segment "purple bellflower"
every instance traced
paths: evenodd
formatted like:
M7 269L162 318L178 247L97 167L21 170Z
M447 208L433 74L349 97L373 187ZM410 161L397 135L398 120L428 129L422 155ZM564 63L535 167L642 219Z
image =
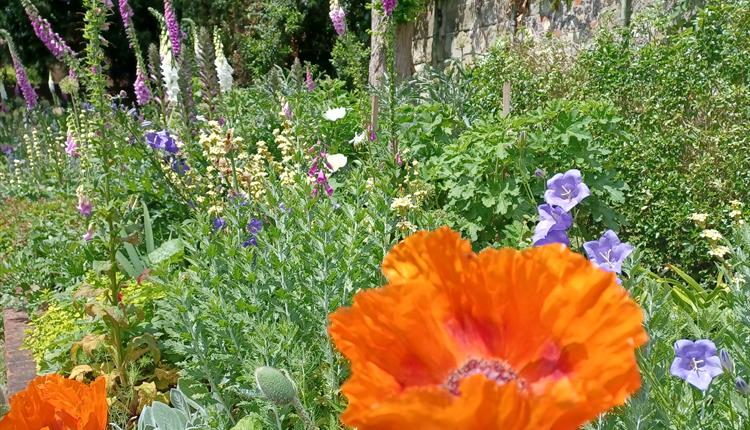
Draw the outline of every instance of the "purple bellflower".
M212 223L212 227L214 231L219 231L225 228L226 224L226 223L225 219L221 217L218 217L214 219Z
M163 151L169 154L176 154L180 151L175 141L166 129L156 132L147 132L145 135L148 145L154 149Z
M564 245L570 248L570 241L565 230L550 230L545 237L535 242L534 241L534 246L540 246L549 244L554 243L559 243Z
M608 229L598 241L590 241L583 244L584 248L590 260L597 266L606 271L613 272L618 274L622 273L622 265L624 261L633 251L633 246L627 243L621 243L615 232Z
M558 206L552 206L548 204L543 204L538 207L538 211L540 219L535 229L534 235L532 239L534 245L539 245L541 241L545 244L555 242L570 244L565 233L571 226L573 220L571 215ZM555 232L549 240L544 240L553 232ZM561 239L566 238L561 242L553 239ZM559 232L563 232L562 236Z
M555 175L547 181L547 189L544 195L545 201L550 205L556 205L568 212L584 199L590 195L590 191L587 185L583 183L580 171L576 169L572 169L564 173L559 173Z
M717 350L715 344L710 340L704 339L693 341L683 339L678 341L674 344L675 354L675 358L670 367L670 373L675 376L684 380L702 391L706 391L714 377L723 373L720 359L717 355Z

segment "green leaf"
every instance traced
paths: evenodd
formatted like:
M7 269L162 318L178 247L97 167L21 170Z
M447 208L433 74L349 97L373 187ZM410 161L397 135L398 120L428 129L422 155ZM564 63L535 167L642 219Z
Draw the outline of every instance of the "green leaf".
M163 244L157 249L150 253L149 252L148 258L152 266L158 266L164 264L168 264L177 260L184 255L184 245L181 239L177 238L168 241Z

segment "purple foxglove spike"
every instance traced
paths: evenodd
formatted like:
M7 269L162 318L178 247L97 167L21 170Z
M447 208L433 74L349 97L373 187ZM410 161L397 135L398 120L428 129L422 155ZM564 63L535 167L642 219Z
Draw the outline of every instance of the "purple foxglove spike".
M136 79L134 83L134 87L136 98L137 103L142 106L148 104L151 99L151 93L147 83L146 75L139 66L136 71Z
M172 50L175 58L179 57L181 46L181 33L174 8L171 0L164 0L164 16L170 41L172 46Z
M119 0L119 10L123 23L126 28L130 26L133 15L133 11L128 2L128 0Z
M312 92L315 88L315 83L312 76L309 66L308 66L306 70L306 88L308 92Z
M339 36L343 36L346 30L345 17L345 13L344 9L340 7L335 7L330 10L329 15L333 25L336 32Z
M395 8L396 8L397 4L397 0L383 0L382 5L383 3L383 8L386 16L391 17Z

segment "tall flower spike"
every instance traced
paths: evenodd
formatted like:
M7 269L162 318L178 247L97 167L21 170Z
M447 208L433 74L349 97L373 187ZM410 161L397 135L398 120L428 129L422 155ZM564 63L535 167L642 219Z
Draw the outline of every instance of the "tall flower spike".
M33 109L37 104L38 100L37 95L28 78L25 68L21 62L10 35L6 30L0 29L0 38L4 39L8 46L15 71L17 84L20 89L26 103L27 109Z
M179 75L171 48L163 33L161 43L161 58L160 60L162 76L164 83L165 91L168 101L172 103L178 103L180 91L179 84Z
M151 93L147 81L146 74L142 67L138 64L136 71L136 79L134 83L134 87L136 98L137 103L142 106L147 104L151 99Z
M26 13L31 23L33 29L36 35L56 58L61 61L65 60L67 56L75 56L74 52L65 42L62 37L53 31L49 22L45 19L41 17L36 7L32 4L30 0L23 0L23 5Z
M315 88L315 83L312 76L309 66L306 69L306 81L305 79L306 84L306 88L308 92L312 92Z
M119 10L123 23L126 28L131 25L131 20L133 16L133 11L128 2L128 0L119 0Z
M172 48L175 57L179 57L181 49L180 30L175 11L171 0L164 0L164 17Z
M343 36L345 32L346 28L345 19L345 12L343 8L339 5L338 0L331 0L330 7L329 16L336 32L339 36Z
M396 8L397 4L397 0L383 0L382 4L386 16L391 17L395 8Z
M475 255L470 243L446 227L433 232L419 232L397 245L387 254L382 266L388 285L356 293L351 307L339 309L331 315L330 335L335 346L351 361L352 376L341 388L349 403L341 418L344 424L363 430L380 429L464 429L543 430L574 429L624 401L641 386L635 350L647 341L641 308L615 280L613 274L597 270L582 256L556 244L519 251L511 249L487 249Z
M214 31L215 66L219 83L221 93L227 93L231 90L233 83L233 76L232 78L233 69L224 54L224 49L218 32Z

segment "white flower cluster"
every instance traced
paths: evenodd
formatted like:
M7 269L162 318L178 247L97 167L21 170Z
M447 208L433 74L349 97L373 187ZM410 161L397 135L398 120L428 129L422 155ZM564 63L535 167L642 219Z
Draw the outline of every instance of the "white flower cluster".
M167 35L163 32L161 40L161 69L167 100L172 103L178 103L180 91L178 80L178 71Z
M219 82L220 89L223 94L231 91L233 83L233 69L224 54L224 48L217 32L214 36L215 62L214 61Z

